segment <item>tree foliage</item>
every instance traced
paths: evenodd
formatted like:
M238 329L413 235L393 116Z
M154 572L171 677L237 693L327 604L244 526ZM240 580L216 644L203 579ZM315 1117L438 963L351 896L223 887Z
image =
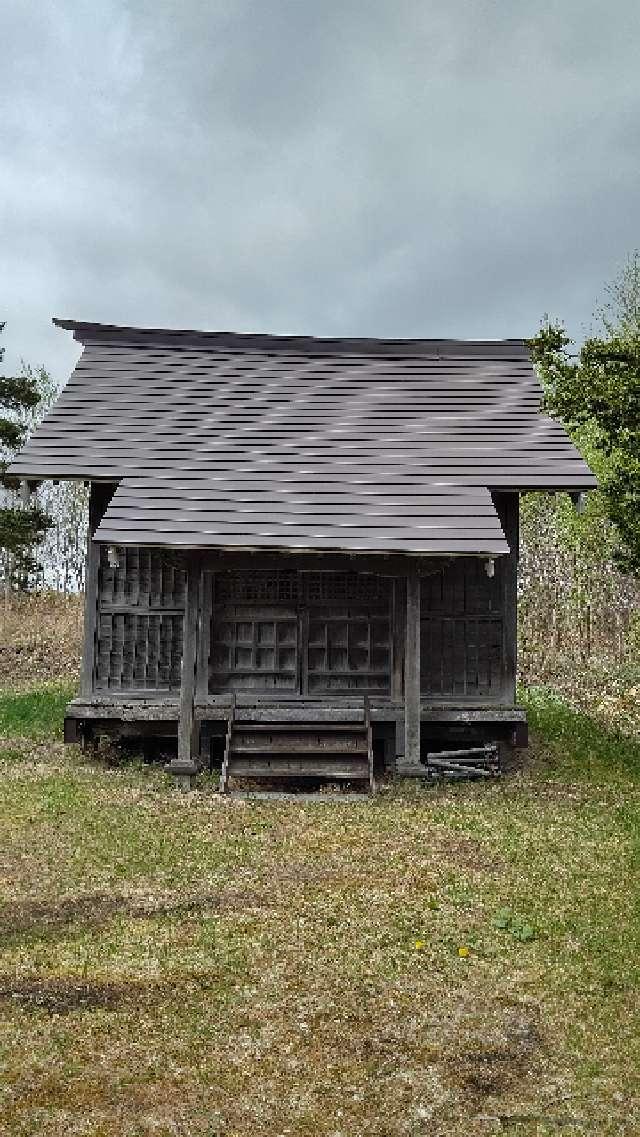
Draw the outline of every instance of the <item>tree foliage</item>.
M605 286L604 292L605 298L596 313L603 331L609 336L634 339L640 335L640 251L636 251L628 257L624 266L612 282Z
M34 587L65 592L75 592L83 587L84 581L88 519L88 488L81 482L66 479L56 482L46 480L39 485L31 500L53 520L39 546L39 564L37 572L31 578ZM32 432L55 402L60 392L59 386L44 368L33 369L28 365L23 365L24 374L35 382L41 400L33 411L28 412L28 432Z
M16 499L16 495L4 478L8 460L12 454L23 442L28 430L29 417L33 415L40 401L40 393L32 375L15 377L0 377L0 481L6 489L0 502L0 569L6 590L13 586L24 587L30 575L37 567L35 548L51 525L51 520L39 506L20 505ZM4 354L4 349L0 347L0 363ZM0 324L0 333L5 325Z
M619 280L608 288L609 302L600 312L603 334L589 336L576 355L571 353L572 342L562 324L546 320L537 336L530 341L533 357L545 386L547 408L552 415L562 419L579 444L584 438L601 483L602 497L608 517L615 527L618 538L614 552L615 561L622 570L640 575L640 264L637 253L629 262Z

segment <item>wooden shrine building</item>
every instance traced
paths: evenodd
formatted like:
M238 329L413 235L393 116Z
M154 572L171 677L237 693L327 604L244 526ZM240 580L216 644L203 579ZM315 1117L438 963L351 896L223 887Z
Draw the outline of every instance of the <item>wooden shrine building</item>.
M526 717L515 701L518 501L523 490L585 492L596 481L560 425L541 414L541 390L523 340L491 341L328 339L128 328L55 320L84 346L80 361L55 405L8 471L29 484L44 479L80 479L91 483L84 654L80 695L67 708L66 736L71 742L101 734L173 735L179 746L169 768L184 781L212 756L223 762L223 789L242 778L321 777L373 784L374 761L416 773L423 754L495 742L526 743Z

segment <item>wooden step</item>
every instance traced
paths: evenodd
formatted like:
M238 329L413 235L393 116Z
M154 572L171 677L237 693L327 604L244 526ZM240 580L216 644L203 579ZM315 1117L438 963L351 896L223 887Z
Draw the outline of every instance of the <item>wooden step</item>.
M304 709L279 707L249 708L243 710L234 704L230 707L221 777L221 793L229 793L229 780L291 779L314 779L329 781L355 781L368 784L369 791L374 793L372 739L369 703L365 698L361 718L357 708L346 708L340 718L323 716L321 707Z
M363 730L347 732L341 730L285 731L273 727L268 731L255 731L251 729L233 730L233 744L237 745L269 749L273 746L285 748L309 750L323 747L348 749L367 746L367 736Z
M351 723L362 727L365 722L364 714L353 707L315 707L300 705L285 706L270 705L258 708L254 706L237 707L234 712L234 722L236 726L253 721L267 724L276 722L280 725L306 723L313 726Z
M239 758L232 752L229 757L228 766L228 775L235 778L284 777L292 778L307 777L315 778L368 780L369 776L368 762L366 756L360 759L338 758L323 760L316 755L302 758L282 758L263 755L254 757Z
M294 755L302 757L325 755L329 758L334 756L366 757L368 753L366 744L345 746L342 740L324 740L321 745L314 746L306 745L293 741L280 742L276 741L265 745L245 743L234 740L230 748L230 756L275 755Z
M360 791L356 792L347 792L343 791L337 792L295 792L283 790L233 790L228 792L227 796L231 798L250 801L272 800L279 801L288 801L300 804L313 803L352 803L356 801L361 802L366 799L368 795Z
M233 727L235 733L247 731L258 732L305 732L310 731L320 733L335 731L340 733L351 732L365 733L365 723L355 721L319 722L315 720L290 722L272 721L267 722L247 720L234 721Z

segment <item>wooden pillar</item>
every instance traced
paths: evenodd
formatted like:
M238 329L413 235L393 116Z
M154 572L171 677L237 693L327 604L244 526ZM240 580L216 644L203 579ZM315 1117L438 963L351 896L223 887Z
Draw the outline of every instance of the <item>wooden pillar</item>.
M405 753L404 710L399 708L404 708L404 683L406 608L406 576L394 578L392 605L392 640L393 662L391 678L391 695L395 713L395 736L393 744L393 762L403 758Z
M93 537L112 497L116 487L111 484L100 484L95 482L90 484L89 501L89 512L87 538L87 550L85 567L84 630L80 683L80 694L87 699L92 697L96 662L97 631L99 594L100 546L93 541Z
M496 558L496 569L501 585L501 597L503 621L502 666L501 702L507 706L515 706L516 692L517 652L517 579L519 552L519 495L515 493L493 493L492 499L499 516L505 536L510 548L510 554Z
M406 621L406 593L404 577L396 577L393 582L392 603L392 655L391 696L394 703L399 704L403 702L404 680L405 631Z
M177 758L166 766L165 771L175 776L180 788L191 789L192 779L198 771L196 757L199 749L196 736L195 705L197 654L201 564L199 555L191 553L188 560L186 598L183 622L183 645L178 730Z
M212 608L213 594L215 577L214 572L214 564L210 556L202 555L200 581L199 620L199 627L197 641L196 680L196 698L200 703L207 700L209 692L209 672L208 667L210 651Z
M84 632L80 679L80 694L87 699L93 694L93 688L95 669L98 605L98 588L99 576L100 548L92 539L93 529L89 523L87 538L87 551L85 565Z
M406 618L404 706L405 739L404 766L415 766L420 763L420 714L421 710L420 697L420 577L417 571L410 571L407 576Z

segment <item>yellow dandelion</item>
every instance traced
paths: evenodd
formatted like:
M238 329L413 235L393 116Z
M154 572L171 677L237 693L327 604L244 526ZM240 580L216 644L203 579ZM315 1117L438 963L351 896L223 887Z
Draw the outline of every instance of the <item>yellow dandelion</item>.
M458 955L462 958L466 958L470 955L470 951L469 947L465 946L460 946L458 949Z
M416 940L414 944L415 951L416 950L421 950L425 948L426 946L426 942L422 940Z

